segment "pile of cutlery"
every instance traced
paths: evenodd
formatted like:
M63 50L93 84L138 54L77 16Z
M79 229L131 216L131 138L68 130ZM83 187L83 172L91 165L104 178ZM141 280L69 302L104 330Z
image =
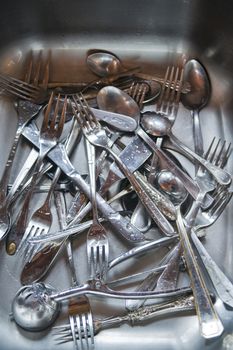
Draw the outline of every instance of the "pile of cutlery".
M75 349L94 349L95 335L105 329L127 323L132 326L154 320L159 316L168 317L172 314L197 314L201 336L207 339L218 338L224 333L224 323L214 306L219 299L228 308L233 308L233 285L208 252L202 240L209 233L205 229L214 224L225 210L232 196L231 182L232 176L227 169L227 163L231 155L231 144L212 135L213 139L208 148L204 150L202 133L198 111L208 103L210 95L210 84L207 73L200 63L195 60L175 66L167 66L163 77L144 74L139 67L126 67L115 54L100 51L87 54L87 66L98 77L91 82L67 83L51 83L49 77L51 66L51 51L45 58L42 52L36 57L31 53L28 61L26 75L21 79L0 73L0 86L4 92L3 98L13 99L18 117L17 131L0 182L0 238L4 240L7 254L16 256L22 266L20 280L23 286L17 293L12 303L12 317L18 325L28 331L37 331L51 326L58 316L58 308L67 314L67 323L53 327L53 335L56 343L73 342ZM42 282L50 272L51 268L64 254L69 263L71 274L71 282L67 289L59 292L50 288ZM154 268L128 274L122 265L123 277L111 280L111 270L125 261L134 261L157 249L161 254L161 259ZM92 311L92 295L102 298L124 299L125 311L111 317L99 318ZM179 116L181 103L191 111L194 132L189 135L194 145L194 150L177 138L176 132L173 126ZM86 254L83 263L89 272L83 284L78 283L76 276L73 244L81 238L86 235ZM30 151L22 167L17 163L20 158L21 144L30 145ZM203 88L196 91L192 68L199 71L199 79L203 79ZM126 248L116 256L113 241L120 241ZM87 174L80 173L79 166L81 162L86 166ZM56 313L51 315L48 307L51 303ZM44 323L37 316L38 310L43 314ZM196 95L196 104L191 103L193 91ZM185 285L181 279L181 273L186 274ZM128 290L128 283L134 283L134 289ZM66 310L63 301L70 301ZM13 165L18 174L12 174ZM186 162L190 163L190 169L185 167ZM75 254L79 254L79 249L75 249ZM114 288L121 285L121 289Z

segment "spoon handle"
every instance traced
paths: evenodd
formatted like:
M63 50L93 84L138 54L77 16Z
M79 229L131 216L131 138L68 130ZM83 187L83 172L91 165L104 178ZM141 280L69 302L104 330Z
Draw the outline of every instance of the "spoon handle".
M197 110L192 110L191 112L193 123L193 128L194 146L195 152L200 156L202 156L204 152L203 143L202 131L201 128L199 115L199 111L196 109ZM196 161L195 164L195 171L197 174L197 171L199 167L199 162Z
M185 227L181 213L179 207L177 213L177 224L178 230L180 237L181 243L183 247L183 251L189 274L191 282L191 286L193 291L197 313L199 320L201 331L204 338L209 339L220 336L224 329L222 324L214 308L211 300L206 286L200 270L198 265Z

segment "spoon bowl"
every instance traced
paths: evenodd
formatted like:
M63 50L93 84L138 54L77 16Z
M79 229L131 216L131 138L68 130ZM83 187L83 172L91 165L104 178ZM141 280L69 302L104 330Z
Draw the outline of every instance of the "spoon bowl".
M164 169L162 170L161 170L157 176L156 181L159 187L162 192L169 196L169 197L175 205L180 205L185 202L188 196L188 193L183 185L183 184L171 171Z
M203 66L197 60L193 59L187 62L184 69L184 81L187 81L190 85L191 91L186 94L181 94L181 100L183 104L187 109L194 110L199 110L204 107L207 103L209 99L210 95L210 83L207 72Z
M50 295L56 291L51 287L42 283L37 283L29 286L25 286L20 289L16 295L12 303L12 317L18 326L28 331L42 331L44 330L53 324L58 316L60 309L60 304L55 300L50 298Z
M97 103L100 109L101 109L109 111L116 113L124 114L128 116L132 117L138 121L139 121L140 117L140 110L137 104L128 94L121 90L113 86L107 86L102 88L99 92L97 96Z
M200 122L199 112L207 103L209 99L210 95L210 83L207 72L203 66L196 60L192 59L186 63L184 71L184 79L189 83L191 87L191 91L186 94L182 94L181 99L182 103L187 109L191 110L191 114L193 123L193 132L195 152L202 157L204 151L203 144L203 140ZM195 166L196 173L197 172L199 164L196 161Z
M116 75L123 71L124 69L121 62L118 57L113 54L105 52L96 52L89 55L88 56L86 60L87 65L90 70L97 75L101 77L107 77L111 75Z
M162 137L167 135L171 128L172 124L170 120L169 119L158 114L157 113L148 111L148 112L143 113L142 119L141 120L141 124L144 130L148 133L154 136L158 137Z

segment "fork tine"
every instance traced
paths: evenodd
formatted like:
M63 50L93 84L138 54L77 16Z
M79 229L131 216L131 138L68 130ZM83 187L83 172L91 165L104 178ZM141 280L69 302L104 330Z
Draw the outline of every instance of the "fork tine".
M218 166L221 168L224 168L226 165L229 158L231 154L232 149L231 148L231 143L229 143L229 144L225 151L221 156L219 160Z
M135 84L137 83L133 82L130 87L128 93L132 98L134 98L135 92Z
M88 103L82 93L80 93L81 97L80 102L81 100L81 104L84 110L86 117L89 118L90 122L93 123L97 124L99 123L96 118L94 114L90 109Z
M76 97L78 101L78 104L76 101L76 106L80 114L80 116L79 121L81 118L81 125L89 129L91 124L91 120L90 116L87 112L83 105L82 100L78 94L77 93Z
M165 94L167 81L170 70L170 66L168 66L166 70L165 76L164 79L164 84L163 82L162 87L159 99L156 107L156 111L159 112L161 107L162 101L164 100L164 96Z
M25 248L24 253L24 262L30 262L35 255L36 255L37 251L30 243L28 243ZM41 228L40 230L39 226L35 231L33 235L31 235L28 239L39 236L44 234L44 228ZM40 246L39 244L38 248L42 248L41 244Z
M216 150L220 147L220 149L217 154L216 156L216 153L214 158L213 156L211 160L212 164L217 165L218 165L218 163L220 159L223 152L224 152L226 141L224 141L221 147L220 145L221 143L221 139L219 139L217 144L216 146Z
M182 67L181 72L178 67L177 69L177 79L175 83L175 85L176 87L178 83L178 87L176 90L175 88L173 89L175 93L174 92L174 97L173 112L172 110L173 117L176 117L177 113L178 113L179 105L181 94L183 84L184 70ZM180 76L178 81L178 75L179 71L180 71Z
M88 321L86 317L86 314L82 313L84 314L81 314L82 327L83 333L84 338L86 343L87 349L90 349L89 345L90 341L89 340L88 327L87 323Z
M50 122L50 128L53 129L55 128L57 117L58 119L58 113L59 109L60 99L61 95L59 94L58 94L55 107L53 116L51 121Z
M163 114L168 114L168 109L170 104L169 103L170 95L172 92L171 90L172 84L174 77L174 71L175 67L173 65L170 72L169 80L168 78L168 84L165 89L164 100L163 98L161 109Z
M88 320L89 330L90 335L91 349L94 349L94 325L93 320L92 313L93 312L89 311L87 316Z
M66 113L68 101L68 99L66 95L63 103L63 106L61 116L59 120L58 127L58 133L60 134L59 136L59 138L62 132L66 117Z
M173 112L174 106L173 106L176 93L176 89L171 89L171 85L169 89L167 89L167 107L166 114L170 114L169 115ZM173 66L174 70L174 73L172 77L170 79L170 84L174 84L172 85L177 86L177 84L179 73L179 69L177 66L176 70Z
M44 71L42 84L42 88L46 89L48 88L49 76L49 70L51 58L51 50L49 50L48 53L47 62L46 60Z
M77 320L76 322L76 318L73 317L75 316L70 316L69 319L70 323L70 327L73 341L76 349L78 349L78 345L75 329L77 327L75 327Z
M204 159L208 160L210 155L211 150L214 144L216 137L213 137L213 138L206 152L203 156Z
M76 330L75 334L76 342L79 343L79 347L78 345L77 349L83 349L83 345L82 328L82 319L80 314L79 314L75 316L76 324ZM77 338L76 333L77 331L78 336Z
M32 50L30 50L29 59L29 63L27 65L27 70L25 75L24 80L26 83L30 83L32 71L33 61L33 54Z
M37 58L36 63L35 72L33 82L34 85L37 86L39 85L39 81L41 69L42 57L42 50L40 50Z
M29 239L32 235L33 237L32 232L34 232L34 228L33 226L31 227L27 227L27 228L21 241L20 242L19 246L17 247L16 254L20 254L19 253L22 249L22 248L28 239Z
M0 74L0 80L5 81L7 83L11 84L11 86L15 86L15 88L17 88L24 89L26 93L27 92L32 92L34 90L36 92L40 90L40 88L38 87L23 81L18 79L4 74Z
M176 93L176 89L171 89L171 86L173 83L175 87L177 84L179 72L179 68L177 66L176 71L174 67L173 66L174 70L173 75L170 80L170 84L171 84L169 89L167 89L167 94L166 105L167 103L166 109L166 113L167 115L171 115L173 113L174 109L174 101Z
M220 144L221 140L219 139L215 147L213 153L212 151L212 155L211 152L209 156L207 159L209 162L214 163L214 161L218 148Z
M0 86L6 90L7 92L23 99L32 100L32 99L37 97L37 95L38 91L34 91L34 90L27 87L22 87L18 85L16 85L8 80L6 80L0 76Z
M219 217L223 211L226 207L232 197L232 192L227 191L227 188L225 191L221 192L221 193L218 197L216 201L215 201L213 206L209 209L208 215L210 216L214 216Z
M46 110L44 114L43 122L42 125L41 130L46 130L48 125L49 119L49 115L50 115L53 102L54 96L54 90L51 94Z

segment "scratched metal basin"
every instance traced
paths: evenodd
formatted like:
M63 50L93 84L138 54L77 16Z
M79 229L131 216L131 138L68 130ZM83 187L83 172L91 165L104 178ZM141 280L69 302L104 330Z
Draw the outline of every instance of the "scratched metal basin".
M233 125L233 99L232 95L233 81L233 30L232 21L233 9L231 0L201 0L133 0L118 1L106 0L95 1L87 0L53 1L39 0L8 0L1 4L0 45L0 65L2 70L12 74L20 75L24 67L26 54L31 50L35 51L52 49L52 68L50 74L50 82L91 80L95 77L85 67L85 54L88 49L98 48L113 51L127 64L133 62L141 65L145 72L162 75L167 64L172 64L183 58L197 57L206 67L210 76L212 87L211 99L208 105L200 114L206 148L214 135L228 141L232 141ZM197 317L193 315L163 318L149 322L144 326L131 327L126 325L119 328L103 331L96 336L96 350L132 350L233 349L233 313L226 309L217 298L216 307L225 326L225 332L221 338L214 341L206 341L200 336ZM20 286L18 257L7 257L2 243L0 259L0 350L51 349L72 350L73 343L67 343L59 346L55 344L50 331L36 334L23 332L9 318L11 300ZM231 203L216 224L208 229L204 243L208 251L226 274L232 281L233 219ZM16 117L12 109L5 103L1 102L0 155L0 163L3 167L14 132ZM69 286L69 271L64 257L61 257L45 280L60 289ZM175 128L176 134L191 147L191 119L188 111L182 107ZM122 311L124 306L122 303L105 300L92 299L94 312L109 315ZM82 238L80 253L75 256L79 281L85 280L85 276L79 272L84 270L84 238ZM116 253L126 247L124 242L114 240ZM126 271L133 272L139 261L144 265L144 258L140 260L133 260L132 266ZM150 256L152 266L158 257L157 253ZM233 171L233 163L230 159L228 166L229 171ZM76 164L79 169L81 163L79 159Z

